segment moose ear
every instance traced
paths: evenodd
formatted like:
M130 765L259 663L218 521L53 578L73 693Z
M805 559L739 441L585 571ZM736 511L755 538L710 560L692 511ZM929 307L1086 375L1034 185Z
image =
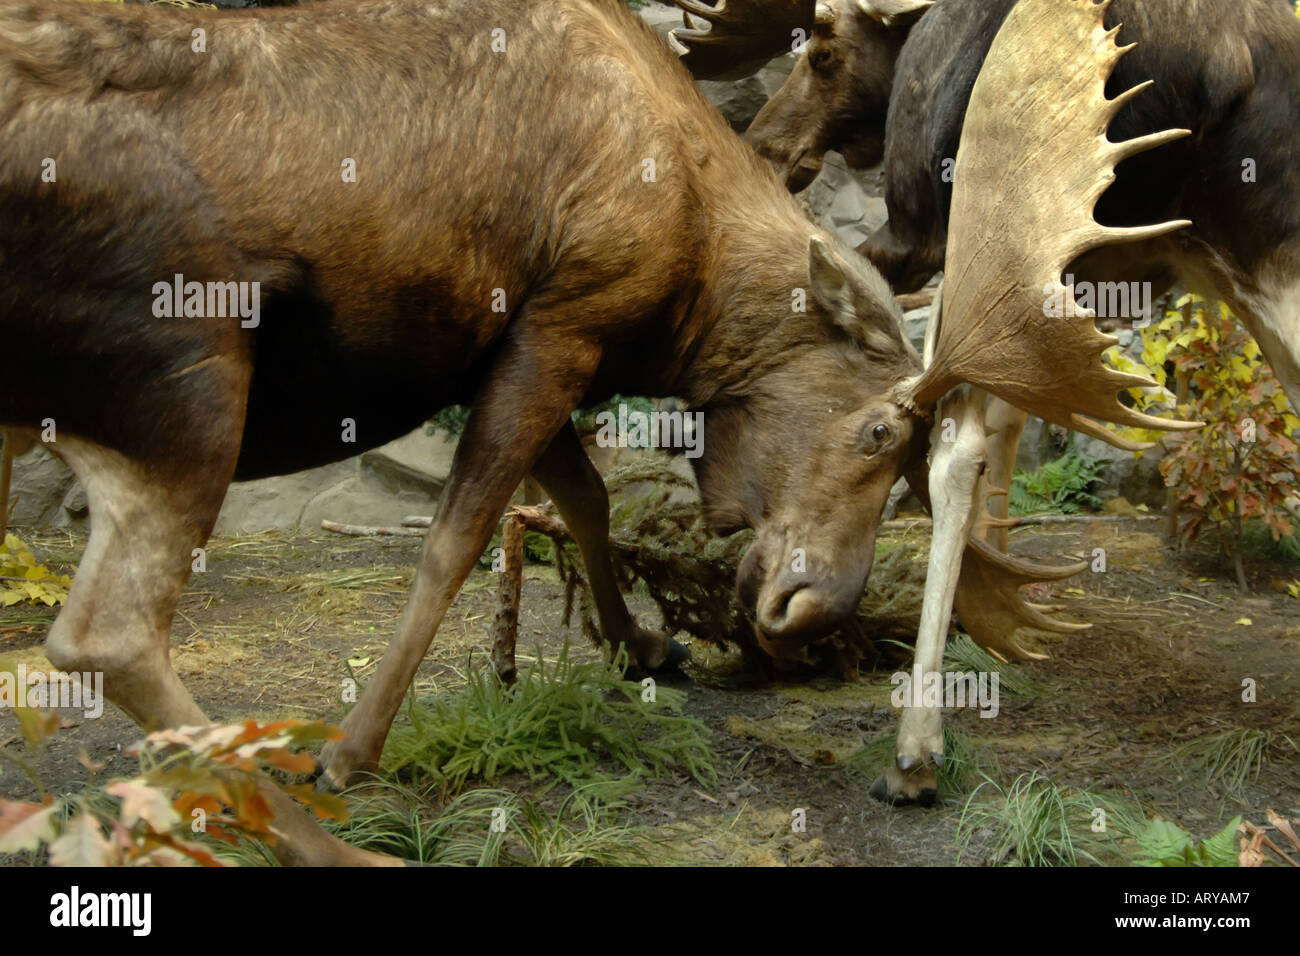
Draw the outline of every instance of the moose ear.
M813 235L809 243L809 278L811 295L824 308L835 325L848 334L867 350L882 355L892 356L906 351L897 319L893 313L894 302L888 286L880 276L864 263L855 266L821 238Z
M919 15L932 6L935 0L856 0L862 12L889 27L914 21Z
M850 287L852 280L846 263L819 237L813 236L809 243L809 273L810 287L814 297L838 323L843 323L843 317L854 312L854 296Z

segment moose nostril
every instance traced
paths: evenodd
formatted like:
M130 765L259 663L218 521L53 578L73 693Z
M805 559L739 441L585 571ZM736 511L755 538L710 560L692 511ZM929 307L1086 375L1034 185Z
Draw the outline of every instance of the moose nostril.
M761 623L765 629L772 633L780 633L789 622L790 616L790 606L796 594L810 586L809 582L799 581L784 585L767 604L762 615Z

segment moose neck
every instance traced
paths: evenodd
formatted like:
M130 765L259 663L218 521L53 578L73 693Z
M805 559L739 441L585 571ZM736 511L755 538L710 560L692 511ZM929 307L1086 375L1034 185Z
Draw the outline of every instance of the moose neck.
M706 252L698 274L698 291L680 328L685 332L678 350L683 360L671 390L697 407L719 400L742 399L771 368L790 360L794 352L826 341L831 328L808 292L808 250L810 237L823 231L811 222L766 167L753 169L753 175L726 183L706 205L708 211Z

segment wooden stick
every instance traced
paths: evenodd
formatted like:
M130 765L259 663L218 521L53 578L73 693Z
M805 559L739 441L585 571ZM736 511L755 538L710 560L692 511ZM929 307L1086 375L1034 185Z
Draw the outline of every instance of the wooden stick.
M1064 515L1053 514L1020 516L1007 519L1010 527L1019 527L1061 524L1118 523L1129 521L1155 521L1165 519L1162 514L1116 515ZM513 508L511 513L521 516L528 530L569 537L568 529L561 520L542 508L520 505ZM432 518L420 516L404 517L401 528L370 528L322 522L322 526L329 530L347 534L369 535L386 534L418 534L418 529L429 527ZM883 530L907 530L931 525L930 517L919 516L912 518L894 519L882 522L879 527Z
M1127 521L1143 521L1162 520L1163 516L1159 514L1145 514L1136 516L1113 515L1032 515L1009 518L1009 527L1081 523L1115 523ZM880 528L884 530L906 530L918 527L930 527L931 521L930 517L918 516L914 518L894 519L880 523Z
M0 459L0 546L4 543L8 530L8 523L12 469L14 456L13 439L8 431L0 430L0 438L3 438L3 449Z
M508 684L513 684L517 677L515 653L517 639L524 553L525 521L518 513L511 512L505 519L502 538L503 564L498 586L498 605L492 628L493 640L492 659L499 679Z
M366 537L373 536L424 536L424 528L402 527L378 527L343 524L328 520L321 520L321 527L325 530L345 535Z

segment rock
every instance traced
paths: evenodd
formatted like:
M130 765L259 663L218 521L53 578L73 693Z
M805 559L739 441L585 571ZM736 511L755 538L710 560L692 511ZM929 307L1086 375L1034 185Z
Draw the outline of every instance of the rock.
M288 475L231 484L216 525L216 534L226 534L272 530L298 530L305 507L326 489L334 487L357 474L357 459L349 460ZM352 520L345 517L337 520Z
M761 79L756 75L733 81L700 81L698 85L710 103L718 109L737 133L743 134L768 99L768 95Z
M930 307L924 307L906 312L903 317L903 326L904 332L919 354L923 354L925 334L932 311Z
M408 514L431 514L446 481L457 442L442 431L429 435L423 425L404 437L345 461L293 474L232 485L216 526L219 534L277 529L319 531L321 518L354 524L395 524Z
M411 433L360 456L360 475L379 488L386 489L395 494L417 493L435 500L441 493L449 475L457 442L455 437L440 430L427 435L427 429L423 425Z
M89 505L88 498L83 488L79 483L74 481L64 498L62 504L62 513L56 521L57 526L78 526L89 518Z
M9 516L11 525L17 527L63 527L76 524L65 512L63 506L77 483L73 472L63 462L44 447L39 446L14 460L10 498L17 501Z

